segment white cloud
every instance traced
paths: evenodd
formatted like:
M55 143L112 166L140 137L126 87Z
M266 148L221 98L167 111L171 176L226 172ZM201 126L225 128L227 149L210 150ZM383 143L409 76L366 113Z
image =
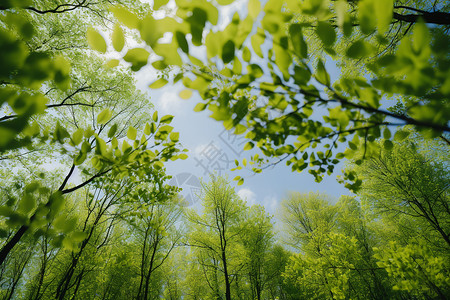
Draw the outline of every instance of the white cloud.
M157 102L157 107L161 114L169 114L173 115L182 113L183 112L181 108L182 102L182 101L179 97L177 92L171 91L167 91L163 93L162 94L162 95L154 98Z
M277 211L279 204L278 198L274 195L268 195L270 196L266 196L263 200L263 206L265 207L266 211L272 214L273 214Z
M237 193L240 198L245 201L246 201L248 206L252 206L252 205L256 204L256 194L251 190L247 188L241 188Z
M195 156L200 156L201 152L205 150L208 145L209 144L201 144L197 145L194 149L193 152Z

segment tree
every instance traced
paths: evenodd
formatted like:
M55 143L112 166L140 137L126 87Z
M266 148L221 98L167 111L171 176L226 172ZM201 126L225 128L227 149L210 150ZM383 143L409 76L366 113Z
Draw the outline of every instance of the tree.
M140 280L139 287L137 293L137 299L153 299L155 295L161 294L161 290L155 290L151 289L151 284L154 285L158 280L155 275L156 271L166 263L173 250L177 247L182 233L176 229L176 223L179 222L181 211L176 202L172 200L174 203L167 202L161 203L155 199L157 203L152 203L147 207L148 211L143 211L137 222L132 225L136 236L136 240L140 253L140 268L139 266ZM162 290L162 283L158 286ZM167 192L162 193L167 194Z
M269 282L272 278L273 274L269 273L267 269L268 259L270 251L273 245L273 226L271 222L271 218L266 213L263 207L255 205L249 208L244 226L245 230L242 238L242 242L247 255L246 269L248 278L250 283L251 295L251 299L261 300L264 291Z
M356 298L362 295L366 298L373 299L383 299L396 296L389 282L385 280L386 272L383 268L378 266L375 256L375 247L381 245L384 241L372 231L375 221L370 218L357 200L353 197L341 197L335 205L329 204L324 196L313 194L297 194L292 195L283 202L283 220L288 229L290 240L294 240L300 252L292 255L284 273L285 277L294 284L303 297L316 299L327 298L337 299Z
M5 95L2 99L8 103L6 115L1 118L2 137L0 149L3 163L12 169L15 161L27 160L39 164L43 156L56 156L68 168L59 186L49 189L42 178L47 172L35 173L30 170L31 176L41 179L17 190L23 210L18 212L11 208L16 202L12 202L3 208L2 215L5 219L16 219L11 227L15 232L4 244L0 252L0 264L25 234L45 226L47 221L55 218L64 201L64 196L92 183L96 179L108 174L114 177L128 176L143 179L148 171L152 172L164 166L162 162L174 156L179 136L169 124L173 116L165 116L159 119L157 114L135 115L136 111L149 106L148 101L136 89L129 73L103 68L104 61L91 54L86 54L86 43L67 47L68 39L85 32L71 32L73 36L66 36L66 41L57 32L65 28L81 17L69 12L43 8L25 9L4 6L1 21L12 26L2 26L4 53L14 53L16 60L12 60L5 65L1 88ZM81 172L82 182L73 186L67 187L77 170ZM74 8L88 8L95 13L95 2L84 2ZM62 58L62 54L72 58L71 66ZM40 16L28 15L24 11L36 13ZM73 7L70 3L59 8ZM153 139L153 145L148 146L149 139ZM31 164L24 166L32 171ZM38 117L37 112L46 114ZM44 6L54 4L45 2ZM180 158L187 158L184 153ZM41 14L37 10L46 12ZM91 117L85 118L88 113Z
M308 47L302 32L305 26L314 25L322 44L333 53L336 39L350 34L353 23L351 8L345 0L332 5L326 0L290 1L268 1L262 10L260 1L250 1L245 20L237 12L224 28L217 26L219 10L207 1L188 2L179 0L176 15L182 22L175 21L171 16L156 20L149 15L142 19L134 17L121 8L113 8L122 24L138 29L141 37L160 58L150 61L157 70L169 65L182 66L183 62L192 64L184 72L175 77L173 83L181 80L186 87L199 93L204 101L196 106L197 111L208 108L212 113L211 117L224 123L225 128L234 130L235 134L245 134L249 140L244 149L259 148L266 157L279 159L274 163L285 161L295 172L307 169L320 181L324 173L330 174L340 159L354 155L351 151L341 152L339 145L346 142L350 151L362 147L367 154L377 147L375 140L381 136L381 125L397 128L409 123L432 138L448 131L449 108L447 101L441 101L449 96L447 69L448 56L446 52L448 39L433 35L436 31L430 30L424 22L445 26L449 14L443 11L427 12L415 9L421 15L413 16L401 13L409 8L371 0L350 3L358 16L358 24L362 37L345 48L346 58L357 60L372 56L376 49L364 38L377 32L379 45L386 45L385 31L393 21L415 23L412 34L404 37L396 50L380 57L368 66L374 75L370 80L357 76L344 77L332 84L323 62L319 60L314 71L307 63ZM392 95L409 97L405 114L392 112L383 108L381 100ZM149 52L143 48L129 49L124 59L131 62L136 70L146 64ZM393 137L398 140L405 138L403 130L393 136L388 129L383 134L388 140L384 147L391 148ZM252 157L256 173L269 162L258 155ZM166 31L173 34L172 43L157 43ZM202 57L194 57L192 49L197 46L206 46ZM157 88L169 82L166 78L161 78L149 86ZM309 17L305 24L296 22L294 18L299 14ZM267 99L267 104L258 106L257 99ZM219 4L228 5L233 1L220 1ZM181 96L188 97L193 93L186 91ZM165 1L153 6L157 10ZM193 35L190 40L185 39L187 34ZM334 25L338 24L339 36ZM320 143L321 149L313 150ZM140 53L139 57L131 54Z
M189 236L189 246L200 249L199 262L203 268L210 269L213 273L218 272L224 282L219 285L220 290L215 290L214 285L210 283L210 287L218 294L214 296L220 297L224 290L225 299L230 300L232 296L231 285L243 267L243 262L239 261L240 252L239 237L243 231L242 222L246 212L246 207L236 194L234 190L224 178L212 176L210 182L202 185L202 203L204 211L202 217L193 211L189 211L187 218L193 227ZM209 278L206 278L207 282L211 282Z
M382 150L377 158L371 158L359 166L354 166L353 170L362 178L361 196L383 222L383 226L378 229L379 235L385 237L385 242L379 245L374 253L378 265L386 270L393 282L394 288L421 297L435 297L443 299L448 292L449 283L444 280L447 276L447 265L449 244L448 240L449 224L448 207L449 203L448 190L448 171L446 165L449 156L444 152L440 152L439 144L446 146L442 141L425 141L418 135L413 133L412 138L401 143L395 143L391 151Z

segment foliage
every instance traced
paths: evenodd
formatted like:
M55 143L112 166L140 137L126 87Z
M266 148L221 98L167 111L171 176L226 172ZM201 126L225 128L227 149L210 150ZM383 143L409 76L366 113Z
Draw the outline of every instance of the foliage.
M221 9L235 2L231 0L174 1L156 0L150 5L123 0L77 1L10 1L0 3L0 88L2 113L0 120L0 296L6 299L132 299L445 299L450 292L449 271L448 122L449 70L448 5L417 0L301 1L248 1L247 10L235 14L225 24ZM162 73L149 87L155 89L181 81L186 88L179 95L185 100L198 93L203 99L194 110L207 110L228 129L249 139L244 150L260 149L250 160L244 159L242 165L260 173L268 165L284 161L296 171L307 169L320 181L325 172L330 174L341 160L350 159L341 181L357 194L337 199L321 194L292 192L283 200L280 218L284 228L279 234L274 229L275 220L259 205L248 206L225 178L213 177L202 184L201 209L185 209L176 187L169 186L164 164L169 160L188 158L178 143L180 136L170 124L174 116L158 116L146 94L137 90L133 72L149 65ZM343 68L341 77L332 81L330 57Z
M333 172L335 166L343 157L350 158L359 147L365 149L363 159L378 150L375 140L383 136L387 140L384 145L389 150L393 140L405 139L402 130L394 135L388 128L381 132L381 125L398 128L406 124L411 124L431 138L448 131L449 108L446 99L449 95L448 66L448 38L439 36L440 31L430 29L425 22L446 25L437 16L449 16L446 12L429 13L420 10L421 16L401 15L403 6L394 6L392 1L367 0L357 2L316 0L300 1L268 1L263 8L259 0L249 1L247 14L244 18L236 12L228 24L218 24L218 7L205 0L192 2L179 0L177 4L176 15L155 20L151 15L141 19L126 13L125 8L114 8L114 14L124 16L120 21L127 26L132 20L141 37L159 57L149 62L156 69L189 64L188 69L173 78L173 83L181 80L186 87L199 93L204 101L196 105L196 112L207 108L212 112L211 117L222 122L227 129L234 129L234 134L244 134L249 141L245 149L259 148L266 158L277 158L275 162L284 161L296 172L308 168L319 182L324 174ZM314 68L308 64L308 45L305 40L304 29L313 27L325 51L334 57L355 60L370 58L376 53L373 34L379 49L390 45L385 32L392 22L410 22L412 34L404 36L396 49L368 61L367 67L374 76L369 79L356 75L349 75L332 82L323 62L320 58ZM147 63L149 51L142 48L131 49L124 57L136 71ZM405 114L394 113L383 108L382 99L406 96ZM357 20L359 29L355 37L339 56L336 41L351 37L353 25ZM252 157L253 171L260 172L269 161L257 155ZM157 42L167 31L174 35L170 43ZM159 88L169 81L162 77L149 87ZM361 182L355 182L350 188L356 190ZM341 151L341 144L348 146L348 151ZM295 17L299 15L305 16L300 22ZM234 1L227 1L219 4L225 6ZM189 34L193 35L191 41L185 38ZM258 104L263 98L265 104Z

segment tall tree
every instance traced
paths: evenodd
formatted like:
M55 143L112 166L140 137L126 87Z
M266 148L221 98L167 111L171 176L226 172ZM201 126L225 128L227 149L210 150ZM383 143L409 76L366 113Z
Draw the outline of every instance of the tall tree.
M202 198L203 214L199 215L194 211L189 211L187 215L188 220L193 226L191 233L189 235L189 245L200 250L207 257L201 259L200 263L206 268L212 268L214 272L218 272L222 278L218 298L224 291L225 299L230 300L232 297L231 285L243 266L243 262L239 261L239 254L241 250L239 246L239 236L243 231L242 222L247 210L245 206L234 190L224 178L212 176L209 183L203 183L202 188Z
M159 119L157 114L135 114L144 107L150 108L149 102L144 95L136 90L132 76L125 71L105 69L103 61L88 51L86 41L71 45L69 41L76 37L83 41L88 24L81 21L86 12L93 13L92 20L99 20L97 12L105 8L106 3L83 2L63 3L54 10L52 2L44 2L33 8L16 8L6 5L0 21L11 26L1 26L5 37L4 51L13 51L16 58L22 57L6 67L1 89L6 93L3 100L7 102L6 113L0 120L5 132L2 136L1 147L2 165L13 170L20 161L30 172L32 177L45 176L48 172L35 173L31 163L41 164L45 157L56 157L66 168L65 175L61 176L59 186L49 189L41 179L25 188L18 188L25 211L17 212L6 206L2 214L5 219L18 218L19 222L14 223L15 232L4 244L0 252L0 262L4 261L9 253L25 234L36 227L45 226L45 221L55 218L64 200L64 196L90 184L96 179L109 174L113 177L122 176L145 176L143 166L148 171L155 162L159 169L165 160L170 158L178 151L175 146L179 135L171 132L174 127L168 126L173 116L167 116ZM66 29L75 23L79 24L80 31L70 31L71 35L63 36ZM82 173L81 180L74 186L69 186L78 171ZM72 58L71 65L62 56ZM72 13L81 8L83 14ZM154 144L148 146L150 136ZM137 136L138 131L145 134ZM37 112L46 114L38 116ZM31 152L23 147L28 146Z

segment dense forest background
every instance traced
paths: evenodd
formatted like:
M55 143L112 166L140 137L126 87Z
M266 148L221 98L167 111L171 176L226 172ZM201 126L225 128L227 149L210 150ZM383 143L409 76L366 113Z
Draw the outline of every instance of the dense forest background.
M396 0L308 0L268 1L248 0L243 11L223 16L233 0L155 0L148 3L128 0L64 0L24 1L8 0L0 2L0 298L5 299L434 299L450 299L449 121L450 117L450 15L446 1ZM150 86L153 90L169 84L184 84L179 98L199 98L195 111L207 110L233 134L246 136L244 148L250 156L236 163L234 180L216 175L203 179L198 195L200 207L188 207L177 186L172 186L164 164L189 157L180 142L182 137L171 124L173 115L160 115L153 108L151 96L136 88L135 72L146 66L159 76ZM278 212L273 217L260 205L249 205L236 194L234 181L240 186L248 174L256 174L284 162L295 172L308 172L319 182L344 163L341 181L354 195L346 196L287 190ZM333 60L341 71L338 79L332 83L324 61Z

